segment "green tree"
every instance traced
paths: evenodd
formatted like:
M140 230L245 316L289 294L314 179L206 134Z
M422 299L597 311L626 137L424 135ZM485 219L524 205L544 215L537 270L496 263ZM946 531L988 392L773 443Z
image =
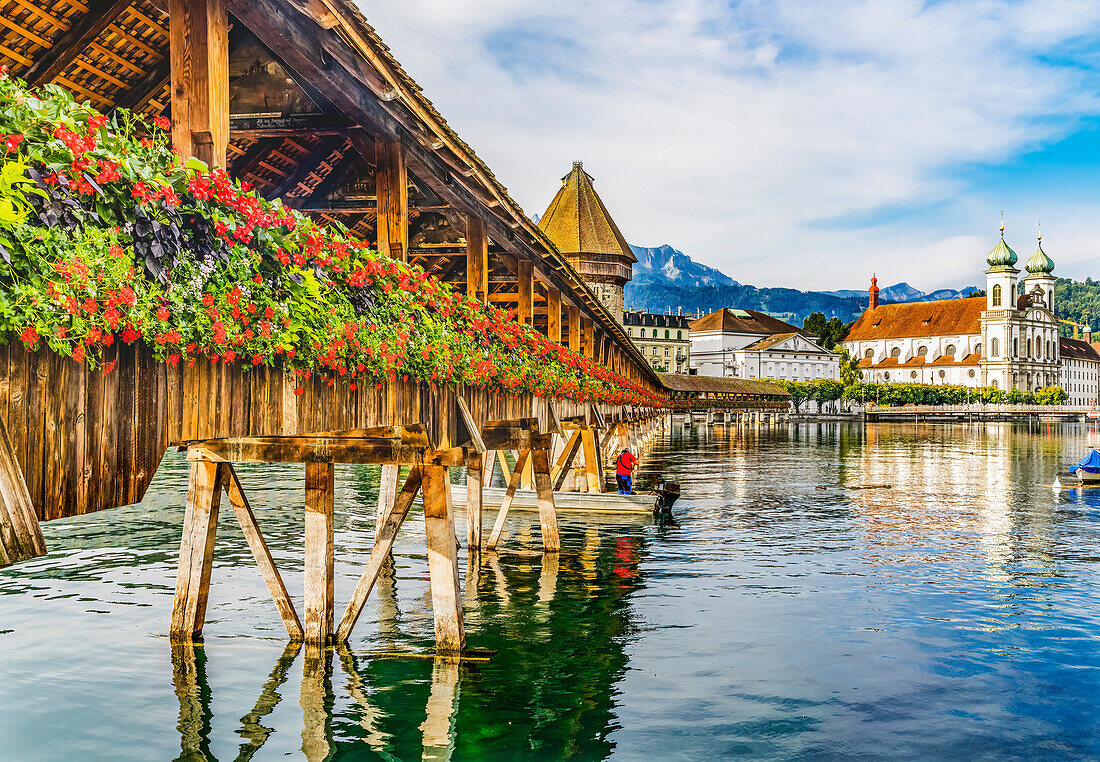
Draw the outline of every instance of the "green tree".
M1037 404L1044 405L1059 405L1064 403L1068 398L1068 393L1062 387L1056 386L1049 386L1039 389L1035 394L1035 399Z
M1005 402L1012 404L1021 404L1024 400L1024 394L1018 388L1014 387L1007 391L1005 398Z
M789 393L791 402L795 413L799 413L801 404L811 398L811 389L807 382L783 380L774 380L773 382L783 387Z
M840 357L840 377L842 385L846 387L859 383L862 379L862 372L859 367L859 363L858 358L853 357L846 349L841 348L839 351Z

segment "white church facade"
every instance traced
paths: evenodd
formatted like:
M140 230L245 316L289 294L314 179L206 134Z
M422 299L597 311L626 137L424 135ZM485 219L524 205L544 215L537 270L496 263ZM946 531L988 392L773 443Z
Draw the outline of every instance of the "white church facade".
M1029 390L1063 384L1063 356L1056 311L1054 264L1040 246L1025 265L1026 275L1020 279L1016 253L1005 243L1003 225L999 242L987 256L986 295L958 299L879 305L877 279L872 278L869 307L852 326L842 345L858 361L865 381L883 383L955 384L974 387ZM1077 393L1074 398L1096 400L1095 388ZM1075 376L1077 363L1095 361L1074 350Z

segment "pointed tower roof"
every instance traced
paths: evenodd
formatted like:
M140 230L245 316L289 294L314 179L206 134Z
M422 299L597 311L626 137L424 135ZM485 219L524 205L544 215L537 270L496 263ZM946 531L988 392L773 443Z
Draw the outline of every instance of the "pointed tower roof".
M1040 232L1038 236L1038 246L1036 252L1026 263L1025 268L1029 274L1051 274L1056 265L1043 250L1041 244L1042 236Z
M637 261L631 249L593 187L594 179L584 171L581 162L575 161L571 172L562 179L562 185L539 222L539 226L561 252L567 256L577 254L602 254L627 257L631 264Z
M987 263L992 267L1012 267L1018 260L1017 254L1004 242L1004 233L1003 212L1000 230L1000 240L996 246L992 249L987 257Z

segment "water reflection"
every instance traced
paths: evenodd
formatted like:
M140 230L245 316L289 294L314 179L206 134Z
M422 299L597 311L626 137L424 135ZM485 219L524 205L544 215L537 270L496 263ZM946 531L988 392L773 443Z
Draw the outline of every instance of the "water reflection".
M420 509L412 511L348 648L311 652L284 644L284 632L243 537L230 520L219 529L205 646L170 646L166 637L185 485L185 464L168 459L144 505L47 524L51 554L0 574L0 759L409 759L710 758L963 757L1100 757L1094 714L1099 648L1100 489L1051 490L1053 475L1081 457L1096 433L1072 427L819 425L790 427L676 427L642 464L638 485L673 477L683 485L676 528L562 519L562 554L543 555L532 515L516 515L505 551L460 562L470 647L497 652L481 662L436 661ZM266 538L293 596L302 595L301 476L297 469L255 465L241 472ZM342 600L354 586L372 543L378 469L338 470L337 594Z

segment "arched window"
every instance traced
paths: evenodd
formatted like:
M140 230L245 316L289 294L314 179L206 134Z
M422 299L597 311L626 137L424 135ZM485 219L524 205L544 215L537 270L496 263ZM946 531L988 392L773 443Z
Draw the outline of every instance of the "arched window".
M950 355L952 356L956 354L956 346L952 344L948 344L944 351L944 355Z
M977 343L974 349L974 353L978 355L981 355L982 351L982 347L981 343Z
M679 330L677 332L677 339L680 340L682 339L682 332L683 331Z
M670 332L667 330L665 330L665 334L664 337L666 340L670 338Z
M991 340L991 355L995 357L999 355L999 344L998 339L994 337Z
M866 350L864 355L865 359L873 359L874 357L874 350L870 348Z
M1018 339L1014 337L1013 341L1013 345L1012 356L1015 357L1019 355L1018 348Z
M917 355L923 357L927 356L928 350L926 346L922 346L918 348Z
M993 285L992 298L992 305L995 307L1000 307L1002 303L1002 288L1000 284Z
M658 333L657 329L653 329L652 338L656 339L657 337L658 339Z
M1048 358L1052 358L1051 347L1051 342L1048 340L1045 345L1046 347L1046 355L1044 355Z
M1026 357L1030 358L1032 355L1032 341L1029 336L1026 343Z
M901 354L901 352L900 348L895 347L891 352L890 356L893 358L899 358Z

